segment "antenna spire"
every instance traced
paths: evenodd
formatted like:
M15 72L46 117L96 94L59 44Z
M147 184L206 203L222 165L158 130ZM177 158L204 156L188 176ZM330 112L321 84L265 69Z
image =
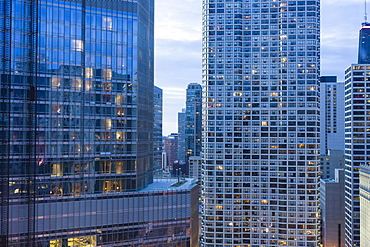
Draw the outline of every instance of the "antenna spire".
M365 1L365 8L364 19L364 23L367 23L367 4L366 0Z

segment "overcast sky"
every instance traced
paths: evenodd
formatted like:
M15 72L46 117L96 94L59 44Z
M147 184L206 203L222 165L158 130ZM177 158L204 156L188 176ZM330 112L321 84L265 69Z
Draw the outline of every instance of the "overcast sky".
M155 84L163 89L163 135L167 135L173 132L177 132L177 114L185 105L185 91L188 84L192 82L201 83L201 6L202 0L156 0L155 33ZM364 19L364 0L321 0L321 75L337 75L339 80L343 80L344 74L344 70L352 63L357 63L358 32Z

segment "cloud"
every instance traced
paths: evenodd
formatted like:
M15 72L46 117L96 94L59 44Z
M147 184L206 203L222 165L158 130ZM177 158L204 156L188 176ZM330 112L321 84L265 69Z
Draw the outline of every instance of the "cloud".
M321 75L337 75L339 80L344 80L344 70L351 64L357 62L358 32L362 22L364 21L363 15L364 11L364 4L363 0L352 0L351 2L339 0L328 0L321 3Z
M170 0L163 0L161 1L157 1L156 6L156 28L155 33L157 38L163 39L180 40L201 40L201 1L197 0L176 1Z
M163 106L164 106L163 113L163 133L166 135L177 131L177 114L185 105L185 95L187 85L192 82L201 83L201 40L183 40L161 39L156 39L155 66L155 83L163 89L163 95L164 99Z
M181 1L167 0L156 1L155 28L155 43L156 47L155 54L155 83L163 89L164 104L163 115L163 133L166 135L172 132L177 132L177 114L185 105L185 94L187 85L192 82L201 83L201 38L202 33L201 20L201 7L202 1L196 0L183 0Z
M201 83L201 37L202 33L201 20L201 7L202 1L198 0L158 0L156 2L155 33L156 42L155 61L155 83L160 87L164 89L164 112L163 133L168 134L172 132L177 132L177 112L181 111L185 104L185 93L187 84L191 82ZM322 0L320 5L321 9L321 75L337 75L339 80L343 80L344 74L344 70L350 65L357 62L358 31L364 19L364 0Z

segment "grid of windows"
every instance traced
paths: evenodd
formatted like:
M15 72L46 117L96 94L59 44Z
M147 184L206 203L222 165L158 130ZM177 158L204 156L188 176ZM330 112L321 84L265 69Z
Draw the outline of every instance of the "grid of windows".
M321 121L321 146L320 150L322 155L328 154L328 150L344 150L344 82L337 82L337 78L334 76L321 76L320 79L320 96L321 108L320 117Z
M346 200L345 202L346 246L355 246L360 244L360 214L359 181L359 171L361 165L369 165L370 155L369 151L370 147L367 143L367 140L370 136L370 113L370 103L368 91L370 76L370 67L363 64L352 64L345 72L345 172L345 192Z
M154 157L153 162L155 171L158 172L162 170L162 161L163 143L162 137L163 139L162 130L162 120L163 110L162 112L163 106L163 90L155 85L154 92L154 131L153 135L154 143Z
M318 118L319 28L319 1L280 1L266 0L256 1L204 0L203 5L203 147L203 232L205 246L232 246L239 245L262 246L318 246L318 232L319 124Z
M366 246L370 245L370 239L368 233L370 231L369 227L370 223L370 217L369 213L370 211L370 167L367 165L362 165L360 171L360 211L361 215L360 242L361 246Z
M0 123L1 207L1 238L14 246L34 246L40 236L44 238L39 245L55 240L55 247L61 238L65 239L66 230L73 232L71 241L80 236L82 241L99 244L107 244L105 237L97 238L88 226L93 220L94 211L86 208L86 212L73 211L93 205L85 201L103 205L112 198L124 197L124 192L142 189L153 181L153 97L146 97L153 94L153 14L154 2L149 0L131 1L102 1L42 0L38 1L16 0L2 0L0 4L1 25L0 54L3 59L0 64ZM58 226L60 218L70 214L75 216L68 222L69 226L55 233L54 226ZM112 223L105 228L117 229ZM108 223L101 218L100 224ZM66 206L60 209L57 204Z
M196 156L200 156L201 152L201 142L202 126L201 122L202 118L202 90L201 85L194 83L190 83L186 91L186 99L185 122L185 162L189 163L189 157Z

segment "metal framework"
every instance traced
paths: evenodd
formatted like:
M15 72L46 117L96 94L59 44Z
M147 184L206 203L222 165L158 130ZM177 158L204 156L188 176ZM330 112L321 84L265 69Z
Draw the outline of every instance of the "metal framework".
M1 107L0 112L0 135L1 143L0 152L1 158L0 162L1 178L1 246L8 247L9 221L9 211L10 203L9 198L10 174L11 161L10 156L11 148L10 143L12 142L11 135L11 125L12 87L12 73L11 69L12 57L12 16L13 0L2 0L4 18L1 24L2 41L4 45L1 61L2 68L0 86L1 93L0 100ZM28 98L24 98L27 102L27 110L25 114L27 119L28 126L27 135L27 147L25 156L27 160L27 165L24 169L26 173L27 203L27 246L36 246L35 235L35 214L36 192L37 185L36 182L36 137L37 133L36 124L37 75L38 23L38 0L29 0L27 11L28 11L30 20L25 45L28 49L28 69L27 84Z

